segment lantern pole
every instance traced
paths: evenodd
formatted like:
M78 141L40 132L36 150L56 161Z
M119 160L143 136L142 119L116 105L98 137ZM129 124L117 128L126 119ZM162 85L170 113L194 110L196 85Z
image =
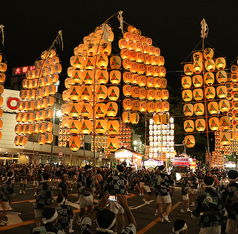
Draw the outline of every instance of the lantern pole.
M53 124L52 128L53 138L51 145L51 149L50 164L50 173L52 173L52 164L53 154L53 150L54 136L54 132L55 118L55 106L54 104L53 113Z

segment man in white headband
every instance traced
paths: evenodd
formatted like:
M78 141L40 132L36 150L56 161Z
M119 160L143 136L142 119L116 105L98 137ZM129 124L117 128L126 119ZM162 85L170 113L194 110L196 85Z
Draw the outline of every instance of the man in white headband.
M177 219L174 223L174 228L173 226L172 232L175 234L186 234L188 233L188 229L187 225L185 221L180 219Z

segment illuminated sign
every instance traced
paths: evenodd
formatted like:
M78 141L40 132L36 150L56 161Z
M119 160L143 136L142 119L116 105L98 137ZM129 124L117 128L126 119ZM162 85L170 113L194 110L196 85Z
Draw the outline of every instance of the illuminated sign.
M34 70L35 68L35 66L34 65L30 66L16 67L12 69L12 76L20 76L25 75L28 70Z
M3 94L2 95L4 101L2 106L0 107L2 108L4 112L15 112L17 111L17 107L19 100L20 102L20 97L19 95L20 91L5 89Z

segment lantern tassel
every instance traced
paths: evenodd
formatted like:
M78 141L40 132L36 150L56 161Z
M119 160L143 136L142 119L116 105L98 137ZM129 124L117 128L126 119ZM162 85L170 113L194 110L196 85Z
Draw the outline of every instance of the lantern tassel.
M109 29L107 24L103 24L102 26L103 34L103 38L101 38L105 41L108 41L110 34Z
M2 44L4 47L4 25L0 25L0 27L2 35Z
M120 25L119 29L121 29L122 35L124 33L123 28L123 16L122 15L123 11L119 11L118 14L118 16L117 17L120 23Z
M201 24L201 28L202 28L201 32L201 36L202 38L206 38L208 35L208 33L209 29L207 24L205 20L206 19L203 19L200 24Z

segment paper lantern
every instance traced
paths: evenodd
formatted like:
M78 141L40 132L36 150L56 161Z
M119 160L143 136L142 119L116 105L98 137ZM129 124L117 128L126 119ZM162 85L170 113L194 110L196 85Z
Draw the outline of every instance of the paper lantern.
M129 97L131 96L131 86L129 85L124 85L123 88L123 92L124 96Z
M122 119L124 123L130 123L131 119L131 113L128 111L124 111L122 114Z
M227 94L227 90L226 86L219 86L216 88L217 94L217 96L220 98L225 98Z
M140 101L139 104L139 111L142 112L146 112L147 108L147 103L144 101Z
M218 83L225 83L227 80L227 73L224 71L218 71L216 74L216 78Z
M85 63L85 69L90 70L91 70L95 69L96 57L87 57Z
M106 99L107 97L107 92L108 94L107 89L107 87L103 85L99 85L96 89L96 95L100 102L101 101L102 101Z
M128 49L130 50L134 50L135 49L135 45L134 41L130 40L127 42Z
M234 82L232 82L231 87L232 91L237 91L238 89L238 83Z
M193 105L191 104L185 104L183 107L183 112L185 116L192 116L193 114Z
M78 134L80 131L82 124L83 123L78 120L71 120L69 125L69 129L70 133L74 134Z
M201 73L203 70L203 65L202 61L195 61L193 64L193 72L197 74Z
M156 113L161 112L165 111L164 110L164 106L163 103L165 102L155 102L155 111Z
M132 65L132 61L128 58L129 59L124 59L123 61L123 65L124 69L129 70L130 70Z
M138 64L137 68L137 72L139 75L143 75L144 74L146 70L146 66L143 64Z
M140 87L142 87L146 86L146 82L147 82L146 76L139 76L139 83L138 83Z
M159 67L159 72L158 76L161 77L165 77L166 75L166 69L163 67ZM187 75L187 74L186 73L186 75Z
M70 59L70 65L76 69L80 69L80 70L84 69L85 63L85 58L81 56L72 56Z
M230 102L227 100L222 100L220 101L219 102L219 108L222 113L224 112L228 112L230 109Z
M115 120L110 120L109 122L108 120L107 126L108 132L110 135L113 134L117 134L119 131L119 121Z
M111 53L112 47L111 42L106 42L102 41L104 42L100 44L100 53L105 54L103 55L109 56Z
M131 74L130 72L124 72L123 75L123 80L125 84L130 84L132 75Z
M232 98L230 98L228 99L227 97L227 100L231 100L233 98L234 101L237 101L238 99L238 92L236 91L234 92L233 90L232 94ZM231 93L230 91L228 94Z
M97 59L97 67L101 69L107 69L108 63L108 56L104 54L100 54Z
M126 49L121 49L120 54L122 59L126 59L129 58L129 50L125 48ZM110 63L111 65L111 61L110 59Z
M111 69L120 69L121 67L121 58L118 56L111 56L110 61L110 65Z
M203 53L204 58L207 60L208 59L212 59L214 55L214 50L211 48L205 48L204 52Z
M184 144L185 144L187 148L193 148L195 145L195 139L193 135L187 135L189 136L185 136L184 140Z
M132 100L132 111L136 111L135 112L139 110L139 101L137 100Z
M108 137L107 140L107 144L108 150L112 151L110 152L115 152L119 147L119 141L118 137Z
M46 132L52 132L53 128L53 123L48 121L44 123L46 125L44 127Z
M169 102L165 101L162 102L163 107L161 108L163 108L163 112L168 112L170 108L170 106Z
M97 103L95 106L95 113L96 117L102 118L105 117L105 116L107 112L107 105L103 103Z
M125 111L130 110L131 110L132 106L132 102L131 99L124 99L123 102L123 106L124 110L127 110Z
M47 109L45 112L45 118L46 120L50 120L53 116L53 110L51 109Z
M156 101L161 100L162 100L163 93L162 90L155 90L155 94L154 98Z
M231 81L234 82L238 82L238 74L231 74ZM237 67L238 67L238 66L237 65Z
M4 73L0 73L0 83L4 83L6 79L6 75ZM26 81L26 79L25 79L21 82L23 83L24 80Z
M97 120L95 124L95 129L96 133L102 134L106 133L107 129L107 121L105 120Z
M85 85L81 87L81 99L84 101L89 101L92 95L92 87L87 85Z
M195 122L195 124L196 130L200 132L200 131L204 131L206 128L206 121L203 119L197 119Z
M69 147L72 151L76 151L79 150L81 144L81 140L80 137L76 136L70 136L69 141Z
M28 138L24 136L21 136L19 140L19 145L21 146L25 146L28 140Z
M120 92L119 88L115 86L112 86L108 88L108 96L109 100L115 101L118 100L120 93Z
M219 107L217 102L209 102L208 105L208 109L209 113L213 115L213 114L217 114L219 110Z
M226 65L226 61L225 58L220 57L216 59L216 66L217 70L221 70L225 69Z
M213 117L209 119L209 128L213 131L217 131L219 128L219 118L215 117Z
M44 145L45 143L45 135L43 134L39 134L38 138L38 142L40 145Z
M162 124L162 115L157 114L153 116L154 123L158 125L161 124Z
M203 61L203 56L201 52L194 52L193 55L193 60L194 62L198 61L202 62L200 61Z
M147 93L145 88L140 88L139 91L139 99L142 100L146 98L146 95ZM155 96L155 95L154 94L154 96Z
M0 72L5 73L7 69L7 64L5 63L0 63Z
M155 103L153 102L148 102L147 105L147 110L149 113L153 113L155 110Z
M193 83L194 87L202 87L203 83L203 77L200 75L197 75L193 76Z
M53 141L53 134L51 133L46 133L45 136L45 143L51 144Z
M201 89L194 89L193 92L193 96L194 100L198 101L203 100L203 90Z
M169 96L169 91L167 89L163 89L161 90L162 92L162 100L168 100Z
M221 145L225 146L229 144L230 142L231 137L231 133L227 132L221 132L220 137L220 141Z
M214 75L212 72L208 72L204 74L204 81L206 85L212 85L213 84L215 80Z
M131 91L131 96L134 98L138 98L139 96L139 91L140 91L138 86L132 86Z
M81 87L79 86L71 86L69 90L69 96L72 101L78 101L81 95L80 96L81 92Z
M194 124L193 120L188 120L184 121L184 128L185 132L193 132L194 130Z
M0 108L0 119L2 117L3 113L3 109Z
M139 81L139 77L138 74L132 74L131 81L132 84L134 85L138 85Z
M215 98L216 92L215 88L213 87L209 87L211 86L205 88L205 96L208 100L213 99Z
M20 142L20 136L16 136L14 139L14 143L17 147L18 146L20 145L19 140Z
M199 116L204 114L204 104L200 103L196 103L195 105L194 103L194 111L195 115Z
M223 129L228 130L230 128L231 122L229 118L230 117L224 116L220 118L219 127L221 127Z
M165 89L167 86L167 79L163 78L161 78L161 84L160 88Z
M90 134L92 131L92 121L88 120L84 120L82 121L81 132L84 134Z
M71 103L73 104L68 104L68 109L66 110L64 109L65 112L72 117L79 117L81 108L81 105L78 103Z
M169 115L168 114L164 114L161 116L162 120L162 124L167 125L169 122Z
M84 117L89 117L91 115L92 111L92 105L88 103L83 103L81 106L80 110L80 114Z
M83 81L85 84L89 84L89 85L94 83L95 71L87 70L86 69L83 73ZM98 75L97 73L96 77L97 79L97 75Z
M192 100L193 94L191 90L186 90L182 91L182 99L186 102L188 102Z
M137 113L131 113L131 123L134 124L138 124L139 120L139 114Z
M210 59L208 59L207 61L206 59L205 66L206 70L209 72L214 72L215 68L215 64L214 60Z
M114 70L113 69L110 73L110 82L113 84L119 84L121 80L121 75L120 71Z
M118 111L118 107L117 103L113 102L108 102L107 105L107 116L110 117L115 117L116 116Z
M193 64L185 64L184 67L184 71L185 75L189 76L193 74Z

